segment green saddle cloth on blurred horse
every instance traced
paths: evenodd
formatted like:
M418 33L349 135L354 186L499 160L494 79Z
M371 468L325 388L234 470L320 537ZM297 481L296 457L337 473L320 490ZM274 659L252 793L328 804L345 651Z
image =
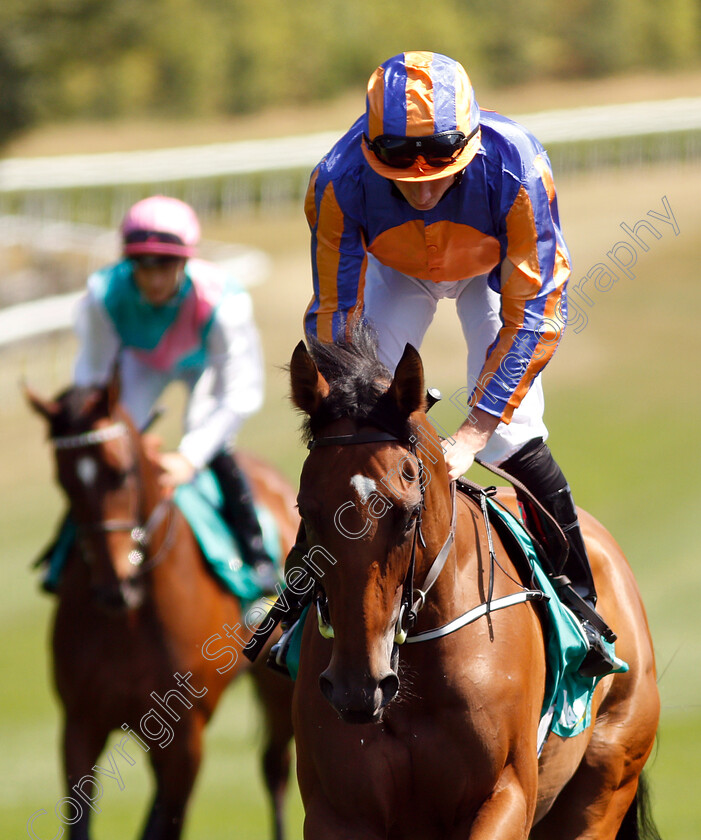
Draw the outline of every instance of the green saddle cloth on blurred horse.
M265 594L254 570L242 561L242 553L235 537L222 517L223 497L215 476L209 469L199 472L193 482L178 487L174 494L174 501L187 520L194 533L210 571L223 587L235 595L244 603L251 603ZM76 527L69 515L63 522L56 540L39 561L41 565L48 564L42 585L46 591L53 592L57 590L64 567L76 536ZM279 532L273 515L264 507L257 507L256 511L262 531L266 551L280 569L282 562L279 545Z

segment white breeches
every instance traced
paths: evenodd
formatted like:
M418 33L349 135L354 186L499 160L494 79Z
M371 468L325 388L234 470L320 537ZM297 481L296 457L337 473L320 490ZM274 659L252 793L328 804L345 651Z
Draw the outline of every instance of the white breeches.
M414 278L384 265L368 253L364 299L365 318L374 325L379 337L380 358L393 372L408 342L419 349L436 310L438 300L445 298L454 299L468 350L467 365L468 393L472 391L483 367L487 351L502 326L500 315L500 296L488 287L486 275L455 282L435 283ZM528 392L514 413L509 424L500 423L480 455L483 460L499 464L519 450L525 443L536 437L547 438L548 433L543 421L544 401L541 378L537 376ZM466 404L464 397L459 403Z

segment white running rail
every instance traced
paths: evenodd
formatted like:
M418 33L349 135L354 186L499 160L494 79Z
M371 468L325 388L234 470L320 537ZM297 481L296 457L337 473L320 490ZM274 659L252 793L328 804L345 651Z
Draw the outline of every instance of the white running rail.
M302 169L311 170L339 137L338 131L311 135L168 149L66 156L8 159L0 162L0 192L46 191L51 189L121 186L132 184L150 184ZM535 134L546 147L558 143L601 140L677 132L701 130L701 98L679 98L675 99L571 109L545 111L514 117Z
M98 226L60 222L47 222L30 218L0 217L0 240L4 247L18 245L45 253L82 253L89 258L86 273L115 259L118 252L118 238L115 232ZM0 348L19 340L72 327L75 304L83 291L60 295L54 295L0 309ZM226 269L245 287L257 285L266 280L270 267L270 260L264 252L237 245L203 240L199 249L202 256L215 262Z

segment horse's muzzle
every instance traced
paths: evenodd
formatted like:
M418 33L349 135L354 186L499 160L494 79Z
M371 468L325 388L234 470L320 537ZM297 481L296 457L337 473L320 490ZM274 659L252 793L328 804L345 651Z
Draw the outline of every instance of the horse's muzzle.
M387 705L397 696L400 683L397 674L393 671L389 671L377 681L368 675L356 685L346 680L342 681L335 680L330 667L319 676L319 682L322 693L344 722L354 724L367 724L379 722Z

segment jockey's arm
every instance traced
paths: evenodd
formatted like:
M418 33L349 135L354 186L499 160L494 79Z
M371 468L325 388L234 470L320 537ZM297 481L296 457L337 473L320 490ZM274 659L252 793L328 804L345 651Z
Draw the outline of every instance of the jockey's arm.
M480 373L475 391L476 403L453 437L454 443L443 441L443 447L450 478L455 479L469 469L476 455L487 443L500 421L507 423L535 379L554 353L565 327L561 304L570 270L569 256L551 205L546 201L530 200L548 189L540 169L534 166L506 217L506 225L509 236L505 259L499 269L502 327ZM488 405L492 410L487 412L481 405Z
M500 420L498 416L493 415L479 408L473 408L468 417L460 426L451 439L442 440L442 446L450 480L455 480L466 472L472 464L477 453L484 448Z
M328 183L321 174L316 178L318 167L311 179L305 202L305 211L311 234L311 258L314 294L304 316L304 332L328 343L347 336L347 327L362 313L364 276L367 254L364 234L358 219L362 217L360 206L356 204L354 213L349 212L348 207L339 198L344 192L341 186ZM352 199L345 198L352 205L359 191L351 189L347 191Z
M475 407L485 409L508 424L536 377L545 367L555 352L566 326L565 289L570 273L570 257L559 226L551 172L544 159L531 167L504 218L507 235L507 246L503 261L491 272L501 297L501 328L489 351L475 385Z
M202 377L192 392L186 414L186 431L177 449L197 470L207 465L216 454L227 446L246 418L261 408L263 400L263 366L260 339L254 323L251 300L246 292L229 296L221 302L207 339L209 375Z
M194 478L196 470L190 461L178 451L174 452L167 452L159 453L154 457L157 463L163 471L159 480L162 486L174 488L182 484L187 484Z
M74 383L79 386L105 385L110 379L120 348L120 340L105 310L88 291L80 300L77 308L75 330L78 337L79 346L74 369Z

